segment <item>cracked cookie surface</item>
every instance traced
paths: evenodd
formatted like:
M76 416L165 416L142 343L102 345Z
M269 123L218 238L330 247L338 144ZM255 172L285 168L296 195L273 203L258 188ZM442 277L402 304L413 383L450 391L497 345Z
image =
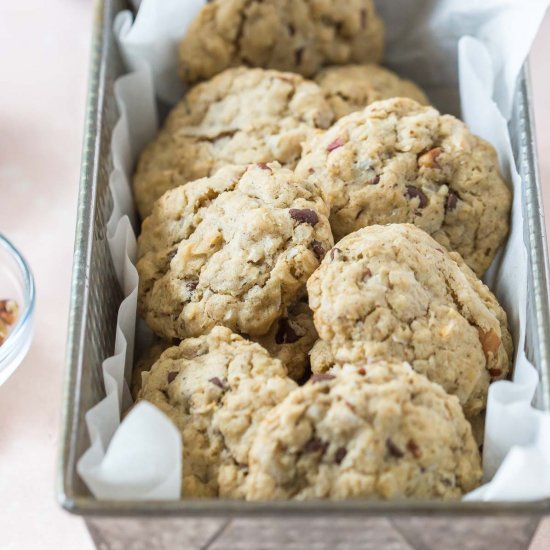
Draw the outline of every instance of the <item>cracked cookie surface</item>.
M138 244L139 309L146 322L161 337L185 338L206 333L218 324L252 337L266 335L272 324L304 293L305 283L333 242L327 217L328 209L317 187L313 184L297 180L291 171L280 167L276 162L265 165L236 166L223 168L212 177L198 180L168 192L156 204L152 215L144 221Z
M374 64L352 65L327 67L314 77L323 92L337 119L356 111L362 110L372 102L398 97L403 97L412 99L423 105L428 105L429 101L423 91L412 81L400 78L397 74L383 67Z
M431 498L454 499L475 488L481 482L481 467L478 449L456 397L447 395L442 388L414 372L408 365L379 363L360 371L354 368L340 372L336 376L318 375L305 385L291 392L284 401L267 414L257 431L249 456L249 474L246 481L246 499L253 500L330 498L335 500L353 498Z
M410 224L396 224L385 226L369 226L345 237L326 256L320 267L308 281L309 304L314 313L314 322L321 339L328 343L336 363L362 363L379 359L406 361L417 371L459 398L467 416L474 416L485 408L489 382L507 377L512 358L513 344L508 328L506 314L492 293L472 272L457 253L449 253L425 232Z
M338 121L325 133L304 144L304 152L296 170L299 177L308 178L322 186L331 209L330 222L336 241L353 231L372 224L399 223L413 223L430 234L446 248L459 252L470 267L480 276L486 271L508 232L512 194L499 174L496 152L490 144L471 133L461 121L449 115L441 115L434 108L422 106L410 99L398 98L375 102L362 111L349 114Z
M268 333L255 339L261 345L274 357L280 359L287 369L291 378L299 383L309 371L309 353L318 337L313 321L313 315L306 302L299 302L288 308L287 312L272 325Z
M319 130L327 128L333 120L333 114L318 86L296 74L259 69L241 68L228 70L207 82L194 87L170 113L164 126L155 139L144 150L140 156L133 182L134 197L142 219L150 214L155 200L168 190L214 173L224 165L276 161L293 169L301 154L303 141Z
M178 346L171 347L164 351L149 372L144 373L144 383L138 398L151 402L169 417L181 432L183 447L182 497L215 497L243 498L242 484L247 471L249 449L259 423L271 408L281 402L288 393L298 386L289 378L281 362L273 358L259 345L246 340L223 327L216 327L209 335L185 340Z
M354 63L379 62L382 56L384 35L383 23L376 13L372 0L350 0L343 2L300 0L214 0L203 7L188 29L179 47L180 74L184 82L192 83L209 78L229 67L241 65L257 66L293 72L312 77L324 65Z

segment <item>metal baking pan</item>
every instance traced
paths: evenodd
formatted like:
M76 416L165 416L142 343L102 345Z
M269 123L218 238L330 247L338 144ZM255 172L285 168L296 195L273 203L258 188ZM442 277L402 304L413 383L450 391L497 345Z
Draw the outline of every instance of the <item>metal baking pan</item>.
M78 211L69 327L62 431L57 492L59 501L66 510L83 517L99 548L263 548L333 548L452 549L462 546L469 549L486 548L488 544L509 550L526 549L542 515L550 513L550 499L536 502L460 502L410 501L282 502L260 503L221 500L139 501L98 501L89 492L76 471L77 460L89 445L85 422L85 412L105 396L100 364L113 353L117 311L122 298L107 245L106 224L113 206L107 184L112 165L110 147L112 131L118 116L113 90L115 80L124 70L112 33L113 19L118 12L129 7L124 0L103 0L96 3L95 20ZM529 299L526 349L530 359L539 371L541 378L534 405L543 410L550 410L550 313L548 293L548 263L540 187L537 169L528 69L524 68L518 86L511 129L514 136L514 151L523 180L523 197L526 214L525 238L529 249Z

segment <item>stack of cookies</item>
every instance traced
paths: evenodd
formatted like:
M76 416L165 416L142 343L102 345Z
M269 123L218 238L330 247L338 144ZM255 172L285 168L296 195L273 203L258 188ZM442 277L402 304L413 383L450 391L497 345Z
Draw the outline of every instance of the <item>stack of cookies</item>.
M141 154L133 181L136 204L143 221L138 250L139 312L159 339L135 366L133 382L134 398L154 403L180 428L183 444L182 498L215 497L248 499L459 498L481 481L480 449L471 426L482 427L489 385L508 376L514 351L506 316L494 295L480 280L507 238L511 193L499 174L495 149L453 116L440 114L416 85L377 65L383 55L383 25L370 0L352 0L344 4L298 0L214 0L204 7L180 44L181 75L190 90L169 115L157 137Z

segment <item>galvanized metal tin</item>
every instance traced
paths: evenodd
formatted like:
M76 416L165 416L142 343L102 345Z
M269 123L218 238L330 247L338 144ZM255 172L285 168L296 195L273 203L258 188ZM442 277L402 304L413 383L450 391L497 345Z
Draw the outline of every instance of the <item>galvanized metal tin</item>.
M85 517L89 529L99 548L282 548L338 548L453 549L462 546L469 549L486 548L488 544L511 550L527 548L541 516L550 512L550 500L535 502L461 502L451 503L424 501L380 502L373 501L256 503L218 500L183 500L174 502L100 501L94 499L77 474L75 464L89 444L84 418L86 411L104 397L101 364L113 351L117 312L122 296L114 271L106 239L106 225L112 206L108 185L112 162L110 148L111 134L118 117L113 91L114 80L123 73L123 66L114 42L112 24L115 14L129 7L123 0L102 0L96 6L88 102L78 209L63 411L63 420L57 489L59 502L68 511ZM511 129L514 136L514 151L524 183L524 203L526 214L525 238L529 248L529 300L526 351L541 376L535 402L538 408L550 411L550 309L548 289L548 261L537 164L528 70L524 69L518 87Z

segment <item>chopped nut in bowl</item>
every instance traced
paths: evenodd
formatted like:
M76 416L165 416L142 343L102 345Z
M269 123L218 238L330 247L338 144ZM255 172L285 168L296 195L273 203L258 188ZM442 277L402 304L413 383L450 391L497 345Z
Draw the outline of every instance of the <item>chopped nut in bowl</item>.
M17 368L27 353L32 339L35 298L34 280L28 265L19 252L4 236L0 234L0 385L4 382Z
M0 299L0 345L2 345L8 336L10 330L17 320L18 314L18 306L16 300L6 299Z

